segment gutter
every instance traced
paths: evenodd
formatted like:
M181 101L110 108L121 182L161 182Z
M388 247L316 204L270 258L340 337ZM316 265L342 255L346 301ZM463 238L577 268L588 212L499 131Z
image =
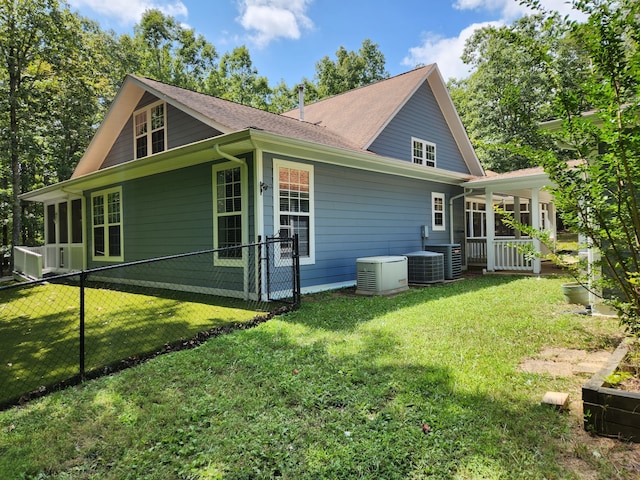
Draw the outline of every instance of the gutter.
M217 155L221 156L221 157L233 162L241 165L245 165L246 162L244 160L234 156L222 151L218 143L213 144L213 149Z

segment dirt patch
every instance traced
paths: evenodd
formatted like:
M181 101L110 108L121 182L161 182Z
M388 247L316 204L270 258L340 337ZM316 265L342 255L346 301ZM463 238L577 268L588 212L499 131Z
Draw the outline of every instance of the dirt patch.
M583 429L583 412L581 396L581 387L584 382L603 367L611 356L611 352L604 350L594 351L560 348L546 348L534 358L527 359L520 364L520 370L529 373L546 374L559 377L576 377L575 386L568 391L570 398L568 413L571 417L574 435L558 442L561 450L558 454L558 459L566 471L581 479L598 479L602 478L623 479L640 479L640 444L628 443L614 439L595 436Z

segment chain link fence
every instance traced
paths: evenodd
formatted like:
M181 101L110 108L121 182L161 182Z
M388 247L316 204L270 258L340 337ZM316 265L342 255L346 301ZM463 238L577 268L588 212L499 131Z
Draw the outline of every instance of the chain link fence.
M299 307L300 283L297 238L268 237L265 241L250 245L191 253L93 269L0 288L0 407L6 407L72 384L122 369L159 354L195 346L213 336L256 325L277 314Z

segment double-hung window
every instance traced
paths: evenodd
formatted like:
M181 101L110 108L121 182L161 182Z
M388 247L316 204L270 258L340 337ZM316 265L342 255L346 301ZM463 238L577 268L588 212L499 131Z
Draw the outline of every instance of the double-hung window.
M123 236L122 213L122 193L121 188L119 188L96 192L91 195L92 229L92 256L94 260L115 261L123 261Z
M135 154L136 159L145 157L166 150L166 104L163 102L156 102L134 113L134 126Z
M431 142L426 141L415 138L412 138L412 155L413 163L430 167L436 167L436 144Z
M214 166L213 176L215 197L214 202L214 248L223 250L216 253L215 259L220 265L237 266L242 265L243 255L243 248L232 248L246 243L247 238L244 212L247 195L246 187L247 183L246 176L246 168L242 166L229 167L229 164Z
M445 195L442 193L432 192L432 231L443 231L446 229L445 218Z
M313 166L284 161L275 159L274 164L274 214L277 228L281 237L291 237L298 234L300 260L301 264L311 264L315 263L314 238L314 202L313 179ZM290 255L290 250L283 248L280 253L283 259Z

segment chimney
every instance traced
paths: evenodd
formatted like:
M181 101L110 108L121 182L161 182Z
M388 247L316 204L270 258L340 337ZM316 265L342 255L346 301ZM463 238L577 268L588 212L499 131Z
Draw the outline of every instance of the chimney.
M304 83L303 85L302 83L298 85L299 107L299 119L300 121L304 121Z

